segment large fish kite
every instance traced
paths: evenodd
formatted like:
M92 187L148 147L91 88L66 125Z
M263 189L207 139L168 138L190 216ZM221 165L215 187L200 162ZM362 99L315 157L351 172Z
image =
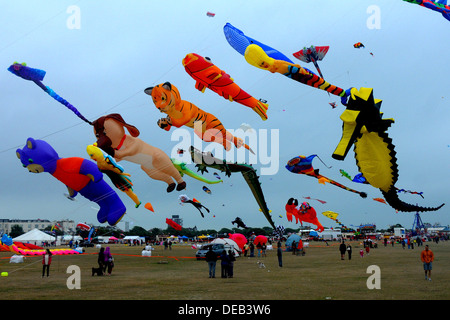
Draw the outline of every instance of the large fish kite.
M196 81L195 87L203 93L207 87L208 88L229 101L235 101L245 106L249 107L259 115L263 120L267 120L267 113L268 105L265 101L256 99L240 88L233 80L230 76L211 62L210 58L201 56L195 53L190 53L181 61L187 73Z
M434 11L441 13L444 18L450 21L450 6L448 5L447 4L447 0L438 0L434 1L430 0L402 0L411 3L421 5L419 6L425 7Z
M312 165L313 159L318 156L314 154L307 157L303 156L299 156L295 157L288 161L286 168L290 172L298 174L304 174L318 179L320 183L324 184L327 182L345 190L359 194L362 198L366 198L367 196L366 192L361 192L347 187L339 183L320 174L319 173L319 169L314 169Z

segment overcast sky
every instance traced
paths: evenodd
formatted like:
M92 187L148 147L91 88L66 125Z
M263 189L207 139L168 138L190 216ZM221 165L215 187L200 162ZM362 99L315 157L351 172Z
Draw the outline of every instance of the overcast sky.
M340 101L325 92L251 66L226 41L222 27L228 22L252 37L279 50L296 62L314 71L314 66L295 59L292 54L306 46L330 45L329 52L320 65L325 78L331 83L346 89L353 86L374 88L375 97L383 100L381 108L385 118L394 118L395 122L388 131L397 152L399 175L396 187L423 193L424 198L411 194L399 194L403 201L424 206L435 206L448 202L441 210L421 214L423 222L449 224L450 134L448 35L450 23L436 12L399 0L233 1L90 1L82 0L10 1L0 0L0 75L1 141L0 218L38 219L67 219L95 224L98 205L80 196L75 202L65 199L66 187L48 173L33 174L24 169L14 152L24 146L27 138L43 139L52 145L61 157L87 157L86 146L96 141L92 128L32 83L18 78L6 70L14 61L26 62L28 66L45 70L47 74L43 82L72 104L90 121L112 112L118 113L141 131L140 138L173 156L179 142L168 133L155 124L162 115L143 91L147 87L168 81L178 88L182 98L217 116L227 128L237 130L244 122L257 131L258 144L265 133L279 135L279 140L269 141L269 165L259 147L254 167L259 171L272 165L270 173L260 177L266 201L276 225L295 228L299 225L287 221L284 206L289 198L309 197L324 200L326 205L309 199L323 226L336 227L335 223L320 213L327 210L339 213L338 219L347 226L374 223L379 229L398 223L411 228L415 213L397 213L388 205L371 200L382 196L378 189L352 182L339 174L339 168L353 176L358 173L353 151L342 162L330 158L340 139L342 122L339 117L345 109L340 103L334 110L328 103ZM184 221L184 226L205 229L232 228L231 222L238 215L250 227L269 226L241 175L223 176L224 184L206 185L213 192L209 195L203 192L204 183L185 176L188 190L168 194L164 183L150 179L135 163L121 162L133 180L135 192L143 202L151 202L155 209L155 214L142 207L136 209L130 198L117 190L128 210L123 220L134 226L166 228L165 219L177 213ZM215 64L229 74L240 87L256 98L266 99L269 103L268 120L263 122L257 114L245 106L224 99L211 91L201 92L195 89L193 80L184 70L181 61L190 52L210 57ZM367 199L331 185L323 185L313 178L288 172L284 165L295 156L317 154L331 169L317 159L312 163L322 174L347 186L368 193ZM196 198L212 211L203 218L192 205L180 205L178 197L181 193ZM352 48L355 42L363 42L365 49ZM212 168L204 177L214 179ZM215 13L215 17L207 17L207 11ZM202 148L213 148L204 142Z

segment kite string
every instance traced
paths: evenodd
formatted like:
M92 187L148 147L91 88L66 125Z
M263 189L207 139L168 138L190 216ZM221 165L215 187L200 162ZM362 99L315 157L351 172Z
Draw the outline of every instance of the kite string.
M333 167L331 166L327 166L318 155L316 155L317 157L325 166L326 167L329 169Z

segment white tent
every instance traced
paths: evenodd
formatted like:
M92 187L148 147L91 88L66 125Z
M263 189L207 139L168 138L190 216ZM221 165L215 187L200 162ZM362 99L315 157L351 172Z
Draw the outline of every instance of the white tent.
M50 235L35 228L35 229L32 230L15 238L13 238L13 241L21 242L28 243L26 242L39 244L43 241L48 241L50 242L55 241L55 237Z
M224 246L227 252L231 249L234 249L234 254L235 256L239 256L241 252L241 251L239 247L236 242L231 239L227 238L217 238L212 241L208 244L224 244Z

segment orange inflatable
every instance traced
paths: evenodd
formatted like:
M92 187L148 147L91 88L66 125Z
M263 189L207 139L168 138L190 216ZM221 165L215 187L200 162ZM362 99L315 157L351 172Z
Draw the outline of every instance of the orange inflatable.
M296 217L296 223L300 222L302 226L304 221L305 222L313 224L317 227L315 230L320 232L324 230L324 228L319 221L317 217L317 214L314 208L310 206L308 202L304 202L300 205L298 205L298 199L290 198L287 203L285 207L288 221L292 222L292 216Z
M250 108L254 111L264 120L268 119L266 112L268 108L268 104L261 100L258 100L247 93L238 86L229 75L212 63L210 59L206 58L194 53L190 53L181 61L187 73L196 81L195 88L203 92L208 88L215 92L226 99L237 102Z
M194 129L195 134L201 138L204 142L215 142L223 145L224 149L229 151L233 143L237 148L244 147L254 154L249 146L244 143L243 139L235 137L229 132L225 128L219 119L210 113L206 112L189 102L181 99L178 89L169 82L165 82L154 87L150 87L144 90L146 94L150 95L157 109L168 116L157 121L159 127L167 131L173 126L177 127L186 126Z

